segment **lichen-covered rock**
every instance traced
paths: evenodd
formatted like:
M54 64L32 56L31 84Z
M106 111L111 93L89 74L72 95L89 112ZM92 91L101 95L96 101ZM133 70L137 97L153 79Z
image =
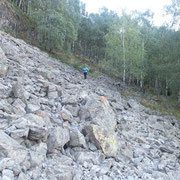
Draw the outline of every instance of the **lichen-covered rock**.
M3 64L0 64L0 78L2 78L7 75L8 70L8 66Z
M116 157L117 153L118 153L118 149L117 136L114 131L111 131L107 129L101 127L97 125L89 125L84 128L88 136L90 141L95 144L95 145L97 148L101 148L104 154L108 157Z

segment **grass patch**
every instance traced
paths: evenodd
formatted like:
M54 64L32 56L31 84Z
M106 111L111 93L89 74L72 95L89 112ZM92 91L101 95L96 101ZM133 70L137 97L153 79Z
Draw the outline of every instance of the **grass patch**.
M125 97L126 98L128 98L132 96L132 95L133 94L128 91L121 91L121 95Z
M157 100L155 101L153 100L141 99L140 102L142 105L153 110L161 112L162 115L167 116L165 115L170 115L174 116L178 119L180 120L180 108L176 107L176 101L172 100L165 99L157 97Z
M89 60L84 57L76 55L73 55L69 56L71 55L68 56L67 54L66 58L61 56L62 55L57 55L56 58L60 60L60 61L72 66L76 69L82 73L82 69L84 66L85 64L89 69L89 70L88 74L93 77L96 78L102 75L103 73L102 74L99 70L99 68L97 64L92 64L94 63L89 62Z

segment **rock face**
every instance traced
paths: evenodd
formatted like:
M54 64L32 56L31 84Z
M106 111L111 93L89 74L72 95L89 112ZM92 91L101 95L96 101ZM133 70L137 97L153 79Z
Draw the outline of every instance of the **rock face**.
M73 147L78 147L87 148L86 142L84 137L82 133L77 129L71 129L70 136L70 140L69 145Z
M13 160L18 164L25 164L28 156L28 151L16 141L9 136L1 130L0 131L0 151L1 149L0 157L3 158L3 157L6 158L11 158L11 160Z
M70 138L69 134L69 130L67 128L57 127L58 128L51 129L50 132L47 143L48 147L48 152L52 152L56 149L60 151L61 151L66 143L69 142Z
M7 63L7 59L5 55L3 50L0 48L0 78L1 78L5 77L8 71L8 66L6 65Z
M174 180L180 179L180 154L179 150L180 144L180 138L179 121L173 117L167 116L162 116L158 113L142 106L134 97L127 99L121 96L121 89L128 90L127 87L117 87L117 83L111 79L106 77L100 77L96 79L89 78L84 80L78 71L61 63L42 52L38 48L30 46L23 41L14 38L5 33L0 31L0 68L5 69L0 71L0 180L28 180L32 179L39 180L109 180L163 179Z
M87 101L87 104L86 102L85 106L87 109L93 122L94 123L105 128L108 128L110 130L114 130L116 126L116 121L115 114L112 108L111 108L109 103L107 99L105 102L102 102L101 100L101 96L99 96L91 95Z
M27 26L25 24L27 23L27 19L23 19L21 13L15 10L14 9L13 5L9 2L5 0L1 0L0 3L0 30L8 30L8 31L16 33L20 31L25 31L26 28L27 30Z

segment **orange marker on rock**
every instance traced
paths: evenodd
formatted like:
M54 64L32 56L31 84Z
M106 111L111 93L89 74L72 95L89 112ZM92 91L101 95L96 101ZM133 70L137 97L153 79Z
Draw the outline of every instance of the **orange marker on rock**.
M105 103L106 99L104 96L101 96L101 102L104 103Z

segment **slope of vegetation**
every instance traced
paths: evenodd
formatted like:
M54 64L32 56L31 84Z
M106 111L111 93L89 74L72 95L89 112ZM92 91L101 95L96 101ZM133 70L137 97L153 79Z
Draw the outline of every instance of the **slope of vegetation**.
M10 0L14 5L21 10L23 14L31 19L34 25L36 33L33 34L33 38L39 45L43 49L57 57L62 57L68 63L79 69L86 63L93 63L91 70L94 75L98 75L100 71L120 79L126 84L139 86L142 91L149 89L153 89L160 95L168 96L175 101L177 105L180 104L180 43L179 16L179 10L180 4L179 0L172 0L172 5L165 8L167 13L173 15L172 24L167 25L160 27L153 26L153 14L150 10L143 13L135 12L128 14L124 11L120 17L116 13L105 8L100 10L99 14L89 14L86 12L85 5L78 0L31 0Z

